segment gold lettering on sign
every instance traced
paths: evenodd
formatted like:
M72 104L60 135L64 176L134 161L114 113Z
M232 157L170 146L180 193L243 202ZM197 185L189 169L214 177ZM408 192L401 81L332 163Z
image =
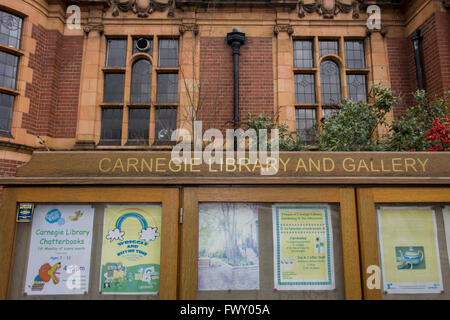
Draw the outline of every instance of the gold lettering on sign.
M399 169L396 167L401 166L401 163L398 163L398 161L401 161L401 158L392 158L392 168L393 172L400 172L404 171L401 169Z
M416 173L417 171L415 167L416 161L412 158L405 158L405 166L406 172L408 172L408 168L411 167Z
M299 159L297 163L296 172L298 172L300 168L303 168L307 173L308 171L308 170L302 158L299 158Z
M426 168L425 168L428 161L428 158L425 159L423 163L422 160L418 158L417 161L418 159L418 161L421 165L424 173L426 172Z
M166 170L163 170L161 167L165 166L165 163L161 163L161 161L165 161L165 158L156 158L156 172L166 172Z
M122 161L120 158L118 158L115 163L114 168L113 166L112 172L115 172L117 168L121 168L119 169L123 172L125 172Z
M128 158L127 161L127 172L131 171L130 170L130 166L132 168L134 168L135 172L139 172L139 171L137 167L137 166L139 162L140 161L136 158Z
M354 172L356 170L355 163L354 159L350 158L345 158L343 161L343 167L346 172Z
M105 173L110 171L111 169L111 167L110 166L108 168L104 168L103 164L105 161L109 163L109 165L111 164L111 159L109 158L104 158L99 161L99 168L100 172L101 172Z
M169 162L169 170L172 172L180 172L182 168L181 164L175 164L171 159ZM175 166L175 169L172 167Z
M284 160L282 158L278 159L280 160L280 162L283 166L284 173L285 172L287 172L287 166L290 160L290 158L287 158L286 161L282 161Z
M335 164L333 159L329 158L323 158L323 168L324 172L330 172L334 171L335 167ZM330 167L327 166L327 161L330 165Z

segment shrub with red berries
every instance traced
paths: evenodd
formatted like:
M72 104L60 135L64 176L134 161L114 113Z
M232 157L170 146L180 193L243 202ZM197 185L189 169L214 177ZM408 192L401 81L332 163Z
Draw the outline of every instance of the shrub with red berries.
M436 118L433 122L433 127L427 132L426 136L427 136L426 140L431 142L432 146L427 151L450 151L450 116L442 119Z

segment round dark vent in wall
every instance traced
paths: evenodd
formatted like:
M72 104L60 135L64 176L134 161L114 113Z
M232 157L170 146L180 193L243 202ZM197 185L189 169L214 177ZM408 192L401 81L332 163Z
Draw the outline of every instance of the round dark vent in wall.
M142 52L143 52L147 51L150 47L150 41L144 38L139 38L136 42L136 49Z

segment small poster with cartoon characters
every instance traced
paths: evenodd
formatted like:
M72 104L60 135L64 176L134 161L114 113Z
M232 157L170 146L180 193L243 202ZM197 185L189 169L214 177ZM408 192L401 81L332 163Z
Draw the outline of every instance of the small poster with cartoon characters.
M112 205L105 208L104 221L102 256L100 280L100 293L105 294L157 294L159 290L161 234L161 219L162 207L157 205L139 206L131 206Z
M24 291L28 295L42 295L83 294L88 291L94 211L92 205L44 204L37 204L32 223L31 237L26 279Z

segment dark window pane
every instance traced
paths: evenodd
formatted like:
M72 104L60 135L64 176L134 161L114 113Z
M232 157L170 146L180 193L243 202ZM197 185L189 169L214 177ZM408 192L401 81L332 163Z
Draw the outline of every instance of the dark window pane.
M158 53L159 61L159 67L177 67L178 65L178 40L174 40L163 39L159 40L159 55Z
M10 132L13 107L14 103L14 96L1 93L0 94L0 132Z
M341 101L340 80L339 68L333 61L327 60L322 62L320 66L321 84L321 90L322 104L337 104Z
M0 86L6 87L12 89L16 89L16 81L18 61L19 59L17 56L0 51Z
M104 92L103 101L110 103L119 103L123 102L124 90L125 74L121 73L105 73L104 82Z
M16 16L6 12L0 10L0 44L13 47L20 50L20 43L22 27L22 19Z
M297 40L295 41L294 42L294 67L297 68L312 68L313 66L313 56L312 41L302 40Z
M339 109L322 109L323 117L324 118L326 118L330 116L339 111Z
M171 140L172 131L176 130L177 109L156 109L155 114L156 119L155 124L155 143L163 142L167 142Z
M316 109L296 109L296 129L297 133L301 140L307 144L311 144L315 142L315 138L316 116Z
M144 145L148 144L149 136L149 131L150 109L139 109L133 108L129 110L128 125L128 138L127 145Z
M109 145L121 145L122 125L122 109L111 109L103 108L102 111L101 136L100 140L100 144Z
M127 40L121 40L111 39L107 41L107 47L106 66L109 67L125 67L126 63Z
M347 90L348 98L353 100L355 102L367 102L366 76L364 75L356 75L350 74L352 75L347 75Z
M134 54L139 52L143 52L148 54L152 56L153 52L153 39L149 38L138 37L133 39L133 49L132 53Z
M364 47L363 41L345 41L346 68L365 68Z
M338 42L336 41L319 41L319 55L322 56L328 54L330 54L339 55L338 44Z
M176 103L178 100L178 74L158 74L157 93L157 103Z
M314 75L310 74L295 74L295 104L308 103L315 103L315 84Z
M131 96L130 99L132 103L150 103L151 97L152 66L151 64L147 59L142 59L135 62L132 68Z

